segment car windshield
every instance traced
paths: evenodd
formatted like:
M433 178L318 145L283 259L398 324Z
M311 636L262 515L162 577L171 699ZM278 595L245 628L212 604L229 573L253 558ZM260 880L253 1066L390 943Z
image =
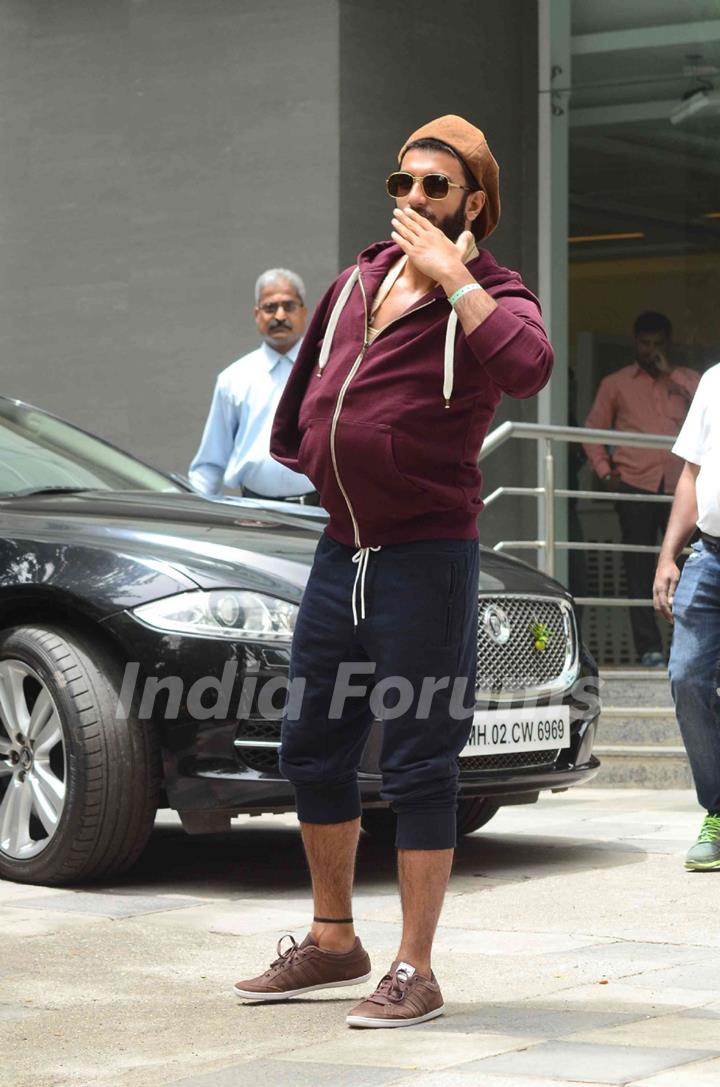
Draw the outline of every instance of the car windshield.
M182 488L166 476L96 438L35 408L0 399L0 498L38 492L71 492L75 490L182 492Z

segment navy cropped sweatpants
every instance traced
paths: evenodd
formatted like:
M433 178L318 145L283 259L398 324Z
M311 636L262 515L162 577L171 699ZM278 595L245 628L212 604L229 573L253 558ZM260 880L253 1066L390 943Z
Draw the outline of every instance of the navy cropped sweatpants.
M301 699L292 694L303 686L293 683L282 729L280 768L295 787L298 816L304 822L332 824L357 818L361 811L357 771L374 715L383 720L381 797L389 801L397 815L397 847L405 849L443 849L455 846L458 769L457 757L467 741L473 720L477 640L479 549L477 540L422 540L359 553L323 534L318 546L294 632L290 671L291 680L305 680Z

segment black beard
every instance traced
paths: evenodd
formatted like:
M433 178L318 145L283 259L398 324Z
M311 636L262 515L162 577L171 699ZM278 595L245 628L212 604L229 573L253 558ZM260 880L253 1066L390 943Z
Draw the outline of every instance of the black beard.
M466 196L461 206L454 215L450 215L444 218L438 225L439 229L454 243L465 230L465 212Z

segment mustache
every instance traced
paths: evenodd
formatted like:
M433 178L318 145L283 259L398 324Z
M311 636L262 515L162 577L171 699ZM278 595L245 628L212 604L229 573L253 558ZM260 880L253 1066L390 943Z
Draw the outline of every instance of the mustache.
M425 209L418 207L414 207L411 209L417 213L417 214L431 222L435 222L435 216L430 212Z
M270 324L269 331L284 330L291 331L291 326L288 321L283 321L273 320Z

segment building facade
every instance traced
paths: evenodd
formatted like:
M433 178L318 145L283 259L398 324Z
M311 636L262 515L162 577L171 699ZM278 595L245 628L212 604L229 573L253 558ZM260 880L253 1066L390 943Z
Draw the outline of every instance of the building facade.
M720 108L720 3L716 0L646 0L456 0L389 3L379 0L102 0L9 0L0 7L0 231L0 330L2 389L87 426L168 470L185 471L199 438L216 372L256 344L251 294L257 273L274 264L294 268L306 279L312 304L330 279L370 241L388 236L391 206L382 184L404 139L418 124L445 112L460 112L484 129L501 167L503 218L488 247L539 292L558 358L551 386L532 402L505 401L497 418L556 423L583 419L602 374L628 360L632 319L641 309L664 309L673 320L678 358L700 369L720 357L716 301L720 284ZM486 464L486 487L535 484L539 458L532 442L512 442ZM521 498L498 501L483 519L486 540L536 537L536 501ZM579 510L586 531L601 539L613 526L589 508ZM565 479L565 447L558 448L558 480ZM566 510L558 504L558 533L567 533Z

